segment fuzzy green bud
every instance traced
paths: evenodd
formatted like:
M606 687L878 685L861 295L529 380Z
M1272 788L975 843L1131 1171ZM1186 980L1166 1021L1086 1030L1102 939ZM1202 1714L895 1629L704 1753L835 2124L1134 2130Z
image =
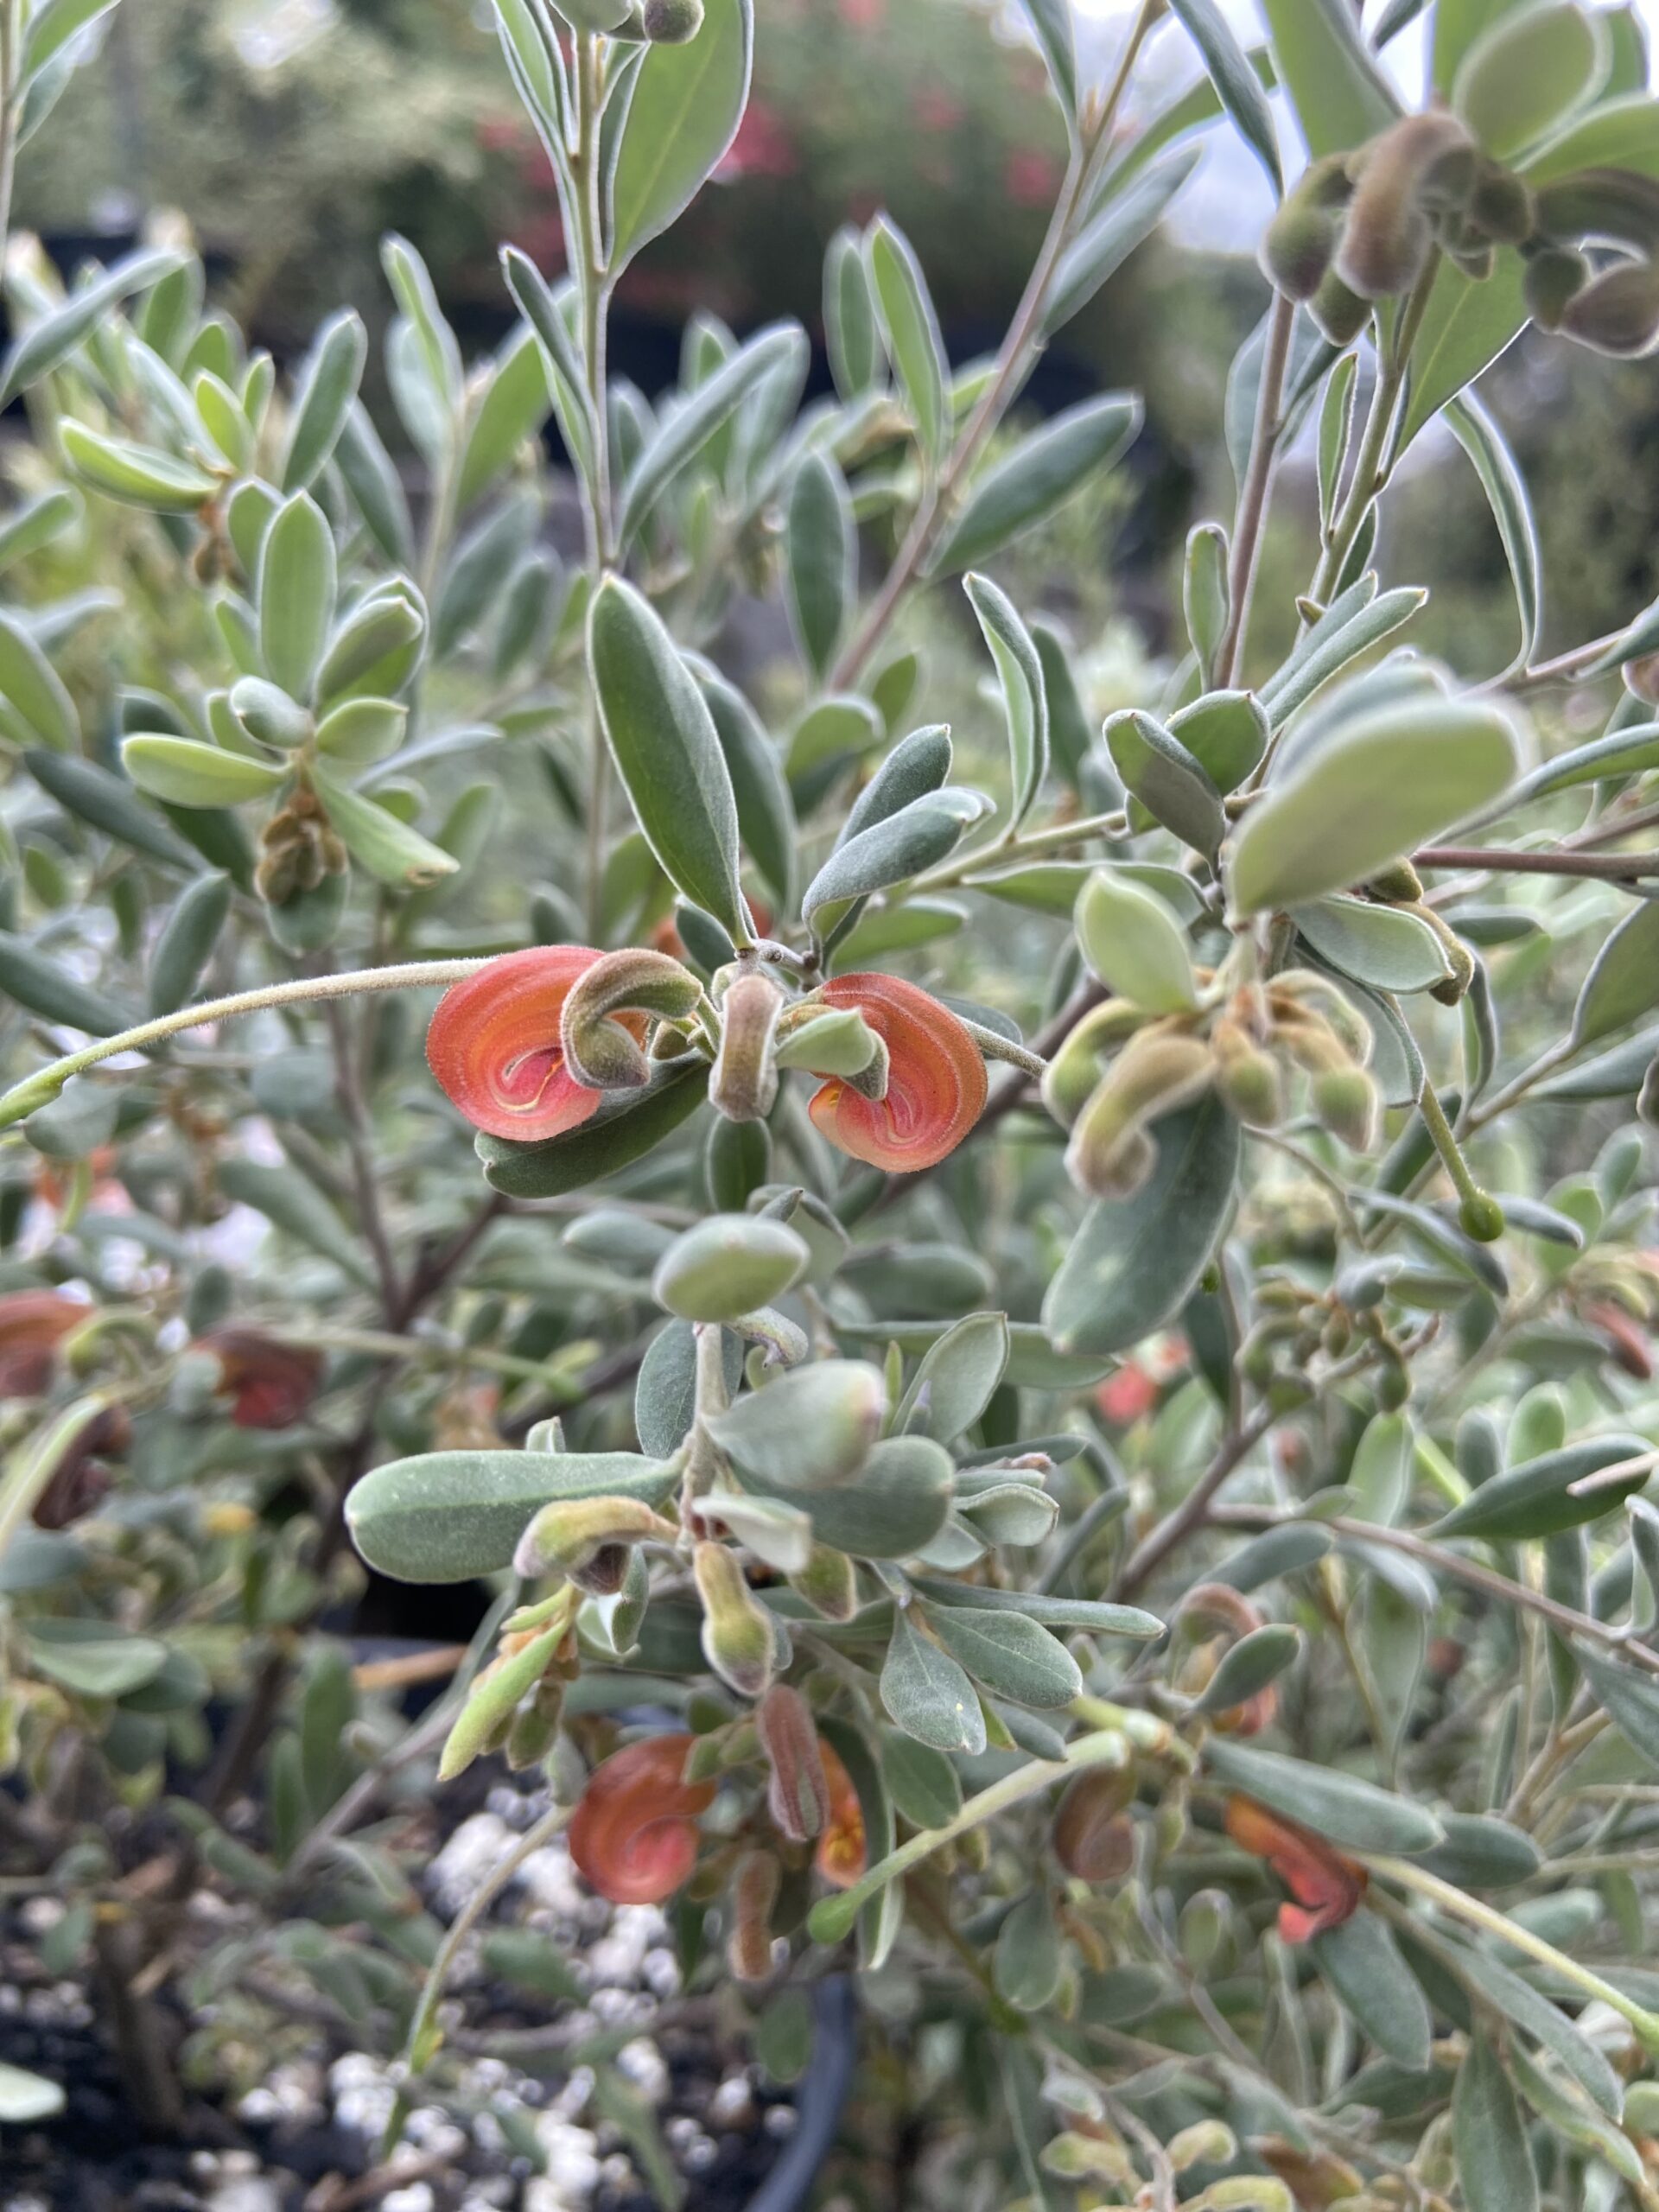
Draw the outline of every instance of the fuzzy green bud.
M1590 281L1592 267L1585 255L1572 246L1546 246L1526 256L1523 275L1523 294L1529 317L1541 329L1558 331L1569 305Z
M1335 253L1341 228L1341 217L1353 190L1344 155L1326 156L1311 164L1282 201L1263 238L1261 253L1263 270L1278 290L1298 302L1310 300L1317 292Z
M1467 221L1495 244L1516 245L1531 235L1536 217L1531 193L1523 181L1513 172L1495 163L1484 167L1471 194L1467 211Z
M1408 289L1421 274L1433 242L1430 217L1460 207L1475 182L1477 156L1468 132L1455 117L1439 110L1402 118L1370 143L1351 164L1358 173L1335 264L1340 278L1355 294L1372 300L1398 296Z
M721 1002L721 1042L709 1085L709 1099L721 1115L735 1123L764 1120L776 1099L779 1077L774 1054L774 1039L785 995L768 976L751 969L734 977Z
M1155 1147L1147 1133L1149 1123L1200 1096L1211 1083L1215 1065L1206 1043L1189 1034L1138 1037L1116 1060L1095 1090L1077 1119L1066 1154L1066 1168L1078 1186L1093 1196L1128 1196L1144 1182L1155 1160Z
M1425 888L1415 868L1408 859L1402 858L1393 862L1368 880L1363 888L1374 898L1388 903L1414 905L1422 900Z
M645 0L643 19L645 37L653 43L682 44L694 39L702 24L704 14L702 0Z
M805 1567L790 1574L789 1584L823 1618L843 1622L852 1619L857 1610L857 1585L855 1564L849 1555L824 1544L814 1543Z
M626 1565L626 1547L647 1537L672 1543L678 1531L641 1500L622 1497L556 1499L537 1511L521 1536L514 1557L514 1572L529 1580L561 1572L594 1595L613 1595L620 1588Z
M1334 268L1327 272L1308 304L1309 314L1320 332L1332 345L1342 347L1351 345L1364 329L1370 318L1371 302L1348 287Z
M688 969L668 955L646 948L629 948L602 955L588 968L565 997L561 1017L561 1046L569 1073L590 1090L624 1090L644 1088L650 1079L650 1065L633 1030L613 1017L628 1014L682 1020L694 1012L701 999L701 986Z
M703 1540L694 1548L693 1572L704 1611L702 1639L703 1652L712 1670L738 1694L752 1699L761 1697L770 1682L776 1660L776 1632L772 1617L750 1591L736 1553L720 1542Z
M1238 1023L1224 1019L1217 1023L1211 1037L1215 1057L1217 1087L1230 1110L1248 1127L1274 1128L1284 1118L1284 1095L1278 1065L1270 1054L1261 1048Z
M1352 1151L1367 1151L1376 1141L1379 1105L1376 1086L1363 1069L1351 1065L1345 1068L1331 1068L1314 1075L1312 1088L1313 1104L1319 1122Z
M1645 259L1620 264L1596 276L1571 299L1560 315L1560 327L1563 334L1597 352L1615 358L1637 358L1649 353L1659 341L1659 266Z

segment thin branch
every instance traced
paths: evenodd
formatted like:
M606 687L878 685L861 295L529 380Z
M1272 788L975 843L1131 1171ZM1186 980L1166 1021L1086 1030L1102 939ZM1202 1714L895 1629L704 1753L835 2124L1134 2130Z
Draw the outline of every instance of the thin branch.
M1157 1524L1128 1560L1113 1589L1113 1598L1121 1601L1141 1587L1166 1558L1210 1517L1213 1498L1230 1476L1272 1427L1276 1416L1271 1408L1262 1408L1243 1427L1227 1436L1188 1496Z
M1281 432L1283 389L1296 313L1296 302L1276 291L1268 324L1251 446L1236 512L1229 583L1229 610L1213 671L1213 688L1225 689L1231 683L1246 639L1249 608Z
M1417 868L1478 870L1491 874L1525 874L1617 880L1659 876L1659 852L1614 855L1560 849L1541 850L1448 846L1422 848L1413 857Z

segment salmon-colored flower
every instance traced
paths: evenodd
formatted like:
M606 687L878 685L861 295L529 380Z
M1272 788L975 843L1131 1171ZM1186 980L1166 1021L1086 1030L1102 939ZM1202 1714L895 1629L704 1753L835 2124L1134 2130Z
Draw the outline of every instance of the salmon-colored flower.
M48 1290L22 1290L0 1296L0 1398L35 1396L46 1389L50 1378L60 1339L90 1318L92 1310L88 1305Z
M683 1733L652 1738L626 1746L594 1770L567 1831L572 1860L590 1885L613 1904L658 1904L680 1888L693 1871L698 1851L697 1818L712 1802L715 1791L713 1783L687 1783L682 1777L693 1738Z
M830 1794L829 1815L817 1841L815 1861L819 1874L836 1888L849 1888L862 1878L868 1864L867 1838L860 1799L847 1768L830 1744L820 1738L819 1747Z
M1293 1901L1281 1904L1278 1916L1279 1934L1287 1943L1300 1944L1350 1918L1361 1904L1368 1880L1365 1871L1335 1851L1329 1844L1249 1799L1235 1796L1228 1799L1224 1817L1227 1834L1243 1850L1265 1860L1291 1892Z
M988 1084L984 1060L969 1032L958 1018L930 994L900 978L874 972L842 975L824 985L820 997L830 1007L855 1008L887 1047L889 1067L887 1096L879 1101L865 1096L848 1082L834 1078L821 1086L810 1103L810 1117L822 1134L842 1152L890 1173L912 1173L932 1166L962 1142L985 1109Z
M529 1142L550 1139L580 1126L597 1110L602 1095L577 1083L565 1067L559 1032L564 1000L575 982L601 955L591 947L561 945L531 948L492 960L447 991L434 1015L426 1039L429 1064L442 1087L469 1122L491 1135ZM643 1039L643 1017L625 1013L614 1018Z
M323 1363L320 1352L287 1344L252 1330L227 1327L207 1332L191 1349L214 1357L219 1367L218 1394L230 1401L232 1424L249 1429L277 1430L292 1426L302 1418L315 1394Z

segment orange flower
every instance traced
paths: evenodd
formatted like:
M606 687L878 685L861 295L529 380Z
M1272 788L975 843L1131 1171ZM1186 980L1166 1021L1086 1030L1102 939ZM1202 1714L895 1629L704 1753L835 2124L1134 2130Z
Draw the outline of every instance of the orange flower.
M888 1047L888 1092L880 1103L868 1098L841 1079L825 1082L810 1100L810 1111L815 1125L838 1149L890 1173L912 1173L931 1166L952 1151L973 1128L986 1104L988 1081L984 1060L967 1028L948 1008L915 984L874 971L845 975L826 983L820 996L827 1006L855 1008Z
M581 976L601 956L592 948L563 945L531 948L492 960L447 991L433 1017L426 1040L429 1063L441 1086L469 1122L492 1135L525 1141L548 1140L578 1127L597 1110L602 1094L579 1084L565 1068L559 1037L564 999ZM626 1013L614 1018L643 1038L643 1018Z
M663 1901L683 1885L696 1864L699 1838L696 1821L716 1794L713 1783L686 1784L682 1776L692 1738L688 1733L652 1738L626 1746L602 1763L592 1774L570 1822L567 1837L573 1862L592 1887L614 1904L652 1904Z
M1363 1898L1367 1881L1365 1871L1336 1852L1330 1845L1249 1799L1235 1796L1228 1799L1224 1817L1227 1834L1243 1850L1264 1859L1289 1890L1294 1902L1281 1904L1278 1917L1279 1934L1287 1943L1300 1944L1351 1917Z
M868 1863L867 1839L861 1804L854 1783L842 1759L829 1743L820 1738L819 1748L829 1787L829 1815L817 1843L814 1861L821 1876L836 1888L848 1889L863 1877Z
M219 1363L219 1395L230 1398L232 1424L249 1429L277 1430L290 1427L301 1419L315 1395L323 1364L321 1353L285 1344L252 1330L227 1327L211 1332L195 1342L191 1349L212 1355Z
M34 1396L44 1390L49 1382L58 1341L92 1316L92 1306L48 1290L22 1290L0 1296L0 1398Z

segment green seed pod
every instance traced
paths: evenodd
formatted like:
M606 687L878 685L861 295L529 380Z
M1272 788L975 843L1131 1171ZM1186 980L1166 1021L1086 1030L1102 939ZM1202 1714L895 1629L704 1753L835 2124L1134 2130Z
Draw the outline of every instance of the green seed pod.
M767 975L751 969L734 976L721 1001L721 1039L709 1086L709 1100L727 1120L739 1123L764 1120L776 1099L779 1077L774 1054L774 1036L785 1003L784 994Z
M1460 1204L1459 1218L1465 1233L1479 1243L1492 1243L1499 1240L1504 1233L1505 1223L1501 1205L1491 1194L1475 1190L1465 1196Z
M777 1635L771 1614L760 1604L749 1588L736 1553L719 1541L702 1541L694 1548L693 1571L704 1610L702 1641L705 1656L712 1670L738 1694L753 1700L762 1695L769 1685L776 1661Z
M1334 269L1329 270L1308 303L1309 313L1323 335L1333 345L1343 348L1354 341L1364 329L1371 315L1370 302L1349 289Z
M1344 1069L1332 1068L1314 1076L1312 1089L1313 1106L1320 1122L1351 1150L1365 1152L1376 1142L1380 1101L1376 1084L1363 1070L1351 1065Z
M683 44L695 37L702 25L704 12L702 0L645 0L642 16L645 37L653 43Z
M1494 244L1518 245L1532 234L1536 219L1532 194L1522 179L1497 163L1486 163L1478 173L1466 210L1466 221Z
M1122 1053L1094 1091L1077 1120L1066 1154L1066 1169L1080 1188L1094 1196L1128 1196L1143 1184L1156 1158L1155 1147L1146 1133L1148 1124L1202 1095L1213 1079L1215 1064L1206 1043L1189 1034L1139 1037Z
M748 1214L725 1214L710 1217L683 1233L664 1251L652 1275L652 1294L659 1304L681 1319L702 1323L731 1322L774 1301L797 1281L808 1266L811 1254L802 1237L782 1223Z
M1352 292L1373 300L1402 295L1416 283L1433 241L1430 217L1460 208L1475 181L1477 153L1467 131L1458 119L1443 111L1433 111L1395 123L1356 157L1358 174L1336 259L1337 273Z
M1599 353L1616 358L1637 358L1649 353L1659 341L1659 264L1644 260L1624 263L1605 271L1574 296L1562 313L1560 327L1563 334Z
M1298 302L1312 299L1333 259L1341 230L1341 216L1354 190L1343 154L1327 156L1312 163L1282 201L1263 238L1260 257L1264 271L1279 291Z
M590 1089L603 1090L642 1089L650 1080L649 1063L635 1035L613 1016L630 1012L681 1020L696 1011L702 988L688 969L668 955L646 948L629 948L601 956L582 975L564 1000L561 1020L561 1044L566 1065L577 1080Z

